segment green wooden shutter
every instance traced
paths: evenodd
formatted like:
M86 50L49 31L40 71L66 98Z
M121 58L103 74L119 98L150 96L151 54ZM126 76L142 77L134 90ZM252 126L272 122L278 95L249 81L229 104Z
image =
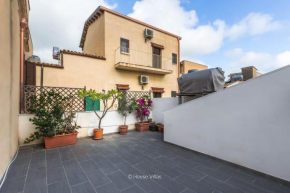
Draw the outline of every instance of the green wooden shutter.
M88 97L86 97L86 102L87 100L86 105L86 111L93 111L93 109L91 105L89 104L92 104L92 99L91 99ZM94 106L95 110L99 111L100 109L100 100L96 100L98 101L95 101Z

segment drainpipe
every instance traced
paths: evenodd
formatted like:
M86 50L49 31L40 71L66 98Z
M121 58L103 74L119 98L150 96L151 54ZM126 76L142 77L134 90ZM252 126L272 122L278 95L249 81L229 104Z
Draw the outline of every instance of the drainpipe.
M178 67L178 73L177 78L181 77L180 76L180 38L178 38L178 65L177 63ZM179 86L178 88L178 93L180 93Z
M23 45L24 39L24 32L28 25L26 19L24 18L22 18L20 24L20 94L19 92L20 96L20 114L23 110L23 105L24 93L23 76L24 57L23 52L24 54L24 43Z

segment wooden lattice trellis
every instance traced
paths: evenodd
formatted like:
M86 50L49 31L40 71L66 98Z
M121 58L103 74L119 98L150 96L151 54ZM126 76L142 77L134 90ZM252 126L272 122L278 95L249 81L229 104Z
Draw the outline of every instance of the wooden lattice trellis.
M123 93L123 97L125 97L127 101L129 101L133 99L133 98L137 99L143 97L144 95L148 95L151 96L151 91L133 91L126 90L122 91Z
M42 92L46 92L53 91L57 93L58 93L64 97L73 97L73 111L77 112L86 110L85 109L85 105L84 100L80 100L78 97L78 92L82 90L84 90L84 88L78 88L58 87L50 87L46 86L40 87L42 86L25 85L24 88L24 113L30 113L29 110L30 106L32 105L31 102L31 97L34 96L38 97L40 96Z

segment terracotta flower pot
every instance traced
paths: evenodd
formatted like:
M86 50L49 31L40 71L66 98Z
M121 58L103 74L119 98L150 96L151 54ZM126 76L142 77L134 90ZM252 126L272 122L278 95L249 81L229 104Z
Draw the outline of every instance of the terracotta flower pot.
M100 129L94 129L93 132L94 132L93 139L98 140L103 139L103 129L102 128Z
M163 133L164 125L157 125L158 127L158 132Z
M156 123L154 122L138 122L136 123L135 124L136 130L140 132L147 131L149 131L149 127L150 125L154 125Z
M78 132L74 133L61 135L57 135L53 137L44 137L45 147L47 149L58 147L70 145L76 144L77 140L77 138Z
M126 135L128 131L128 126L126 125L120 125L119 128L119 133L122 135Z

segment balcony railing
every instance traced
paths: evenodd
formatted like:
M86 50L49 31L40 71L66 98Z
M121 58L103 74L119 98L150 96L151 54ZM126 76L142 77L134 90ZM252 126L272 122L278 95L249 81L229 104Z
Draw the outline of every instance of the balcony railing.
M132 49L131 49L124 47L120 47L115 50L115 60L116 58L115 67L118 68L131 70L140 71L149 71L153 73L163 74L167 74L172 72L172 58L165 57L160 55L157 55Z

